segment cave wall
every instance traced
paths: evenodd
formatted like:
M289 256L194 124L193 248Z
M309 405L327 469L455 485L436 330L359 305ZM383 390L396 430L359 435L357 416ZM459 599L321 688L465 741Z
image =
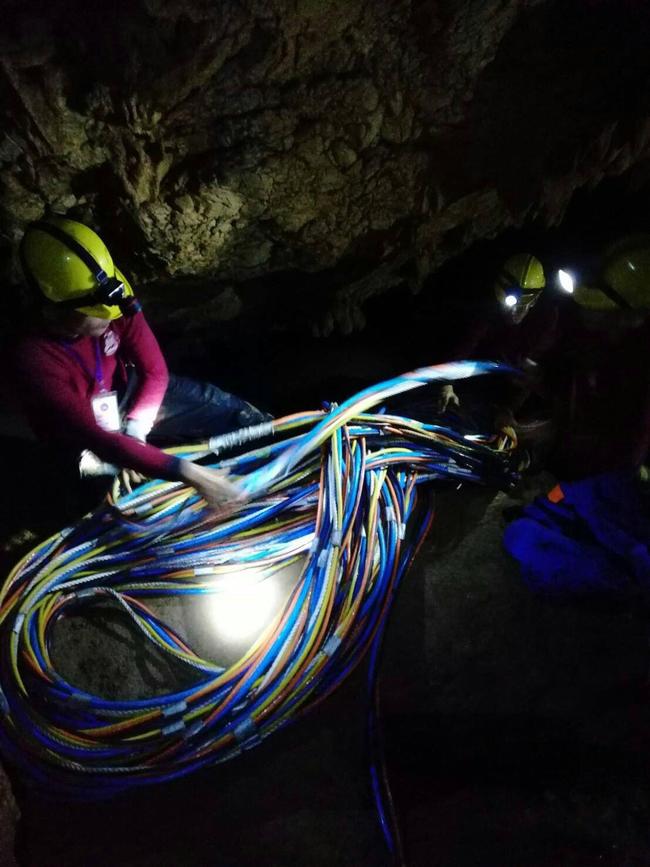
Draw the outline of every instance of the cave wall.
M319 286L308 316L314 333L348 332L363 326L363 303L374 294L399 283L415 291L440 264L474 242L536 218L550 225L559 222L574 191L646 162L650 152L650 16L642 0L276 0L138 0L97 3L66 0L27 4L6 2L0 45L1 134L0 139L0 268L6 281L17 281L16 244L26 222L52 210L85 221L102 233L120 264L150 294L158 292L183 314L225 319L246 315L247 286L285 274L301 277L304 295Z

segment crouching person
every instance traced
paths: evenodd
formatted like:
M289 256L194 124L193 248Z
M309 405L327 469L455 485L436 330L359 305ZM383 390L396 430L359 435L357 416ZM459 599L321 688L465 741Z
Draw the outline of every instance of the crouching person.
M62 455L73 451L99 461L149 477L184 482L194 487L211 507L225 514L242 498L238 487L225 473L168 455L151 443L198 440L269 421L270 417L243 400L211 385L169 375L165 360L129 284L98 235L88 227L66 218L56 217L34 223L27 228L21 244L21 261L34 312L28 323L5 350L2 368L5 389L40 441L54 445Z

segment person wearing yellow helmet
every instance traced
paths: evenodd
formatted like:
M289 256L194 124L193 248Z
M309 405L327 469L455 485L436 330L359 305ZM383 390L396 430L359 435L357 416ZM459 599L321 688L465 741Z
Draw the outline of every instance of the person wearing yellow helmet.
M151 477L183 481L195 487L214 508L226 512L240 496L237 487L222 473L171 456L147 442L147 438L171 441L205 438L267 421L270 417L247 402L212 385L170 375L157 342L130 285L99 236L87 226L65 217L53 216L28 225L20 245L20 257L34 314L29 327L9 347L2 369L8 390L38 438L84 453L85 465L102 462Z
M557 300L544 293L546 280L543 266L539 259L529 253L517 253L510 256L499 269L493 287L493 296L481 304L473 305L466 317L456 320L456 341L443 360L453 360L477 358L499 360L518 366L533 366L536 358L543 354L553 342L558 321ZM452 405L460 406L460 401L451 384L441 387L438 409L443 413Z
M574 479L640 464L644 461L650 439L650 242L650 235L635 235L620 239L609 245L591 265L564 270L565 280L570 281L572 301L546 375L548 393L554 395L558 438L552 458L553 469L563 479Z
M530 253L518 253L508 258L501 269L494 284L494 291L497 300L507 318L515 324L521 323L541 297L546 281L544 270L541 261Z
M646 587L650 578L647 472L650 443L650 235L627 236L609 245L599 257L574 269L561 270L562 287L575 302L568 310L561 336L546 368L546 389L555 399L554 427L558 433L544 464L559 482L546 496L527 506L504 534L504 548L521 563L523 579L537 592L557 594L616 593L632 588Z
M103 242L95 232L82 224L66 218L56 217L31 223L24 235L19 249L24 274L47 318L61 322L70 318L61 314L74 311L92 319L115 320L124 315L133 316L140 308L129 283L113 262L111 255Z
M586 322L603 323L609 326L620 323L638 323L650 309L650 235L638 234L619 239L607 247L598 263L595 273L577 277L571 276L573 284L572 298L583 311L590 311L582 316Z

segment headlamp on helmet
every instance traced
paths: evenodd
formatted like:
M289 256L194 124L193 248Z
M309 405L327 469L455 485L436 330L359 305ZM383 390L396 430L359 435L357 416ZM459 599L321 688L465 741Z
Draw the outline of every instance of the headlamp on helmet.
M563 269L559 269L557 273L557 283L562 291L568 294L573 294L575 289L575 278L571 273Z
M96 305L117 306L123 315L129 317L133 316L142 309L140 303L132 294L128 294L123 280L115 276L110 277L100 268L94 275L97 282L97 288L87 295L79 296L75 298L57 302L57 307L76 309L91 307Z
M517 310L524 312L530 308L540 296L545 284L544 270L540 261L529 253L520 253L509 257L502 267L497 277L494 287L496 296L500 304L513 313Z
M536 292L526 292L519 286L514 285L504 288L500 298L502 305L508 309L513 310L519 307L528 308L536 302L540 293Z

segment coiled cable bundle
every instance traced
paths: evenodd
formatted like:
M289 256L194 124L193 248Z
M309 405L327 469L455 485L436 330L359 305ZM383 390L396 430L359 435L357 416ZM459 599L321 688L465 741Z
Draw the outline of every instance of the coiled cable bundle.
M514 441L507 435L483 436L368 409L394 395L439 380L447 381L501 369L490 362L464 362L421 369L365 390L337 407L285 417L274 422L274 441L213 465L228 469L251 498L236 514L220 522L191 487L152 480L130 493L119 494L77 524L44 541L17 564L0 592L0 735L4 753L39 781L87 796L168 780L237 756L321 701L352 671L382 633L396 589L433 520L431 482L443 478L507 488L516 477L511 458ZM67 681L55 667L51 653L56 622L99 601L116 606L154 647L187 668L189 685L152 697L121 701L90 694ZM226 667L201 656L147 605L147 597L218 594L233 580L264 582L290 563L300 563L300 573L281 610L235 663ZM171 451L186 458L209 460L217 441Z

